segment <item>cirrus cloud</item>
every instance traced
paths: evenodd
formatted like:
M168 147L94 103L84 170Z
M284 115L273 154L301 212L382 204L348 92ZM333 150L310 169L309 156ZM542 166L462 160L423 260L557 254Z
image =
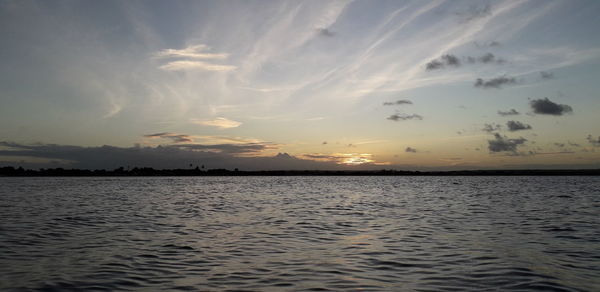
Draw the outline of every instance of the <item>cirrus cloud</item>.
M234 70L238 67L235 66L227 65L212 64L200 61L184 60L180 60L176 61L173 61L158 67L161 69L168 71L179 71L194 70L217 71L225 72Z
M243 124L240 122L221 117L219 117L212 120L202 120L192 119L191 122L197 124L207 126L211 126L223 129L234 128L238 127Z
M158 68L168 71L184 71L195 70L212 71L225 72L237 69L237 66L210 63L198 60L198 59L209 60L220 60L227 59L229 55L225 53L210 53L204 52L210 48L203 44L189 46L183 49L164 49L156 53L154 57L162 59L172 59Z

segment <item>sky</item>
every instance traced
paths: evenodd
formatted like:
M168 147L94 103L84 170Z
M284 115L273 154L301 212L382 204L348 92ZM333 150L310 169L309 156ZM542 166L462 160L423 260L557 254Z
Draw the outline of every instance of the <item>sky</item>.
M565 0L559 1L93 1L54 1L0 0L0 166L87 168L145 167L176 168L203 165L207 168L272 169L395 169L418 170L543 168L600 168L600 1Z

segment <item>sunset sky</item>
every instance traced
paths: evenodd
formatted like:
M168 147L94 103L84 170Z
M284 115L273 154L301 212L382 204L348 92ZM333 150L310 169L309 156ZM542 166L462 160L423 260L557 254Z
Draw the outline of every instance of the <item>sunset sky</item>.
M272 169L385 169L570 168L600 168L600 1L178 1L0 1L0 166L103 168L144 166L171 168L204 165L209 168Z

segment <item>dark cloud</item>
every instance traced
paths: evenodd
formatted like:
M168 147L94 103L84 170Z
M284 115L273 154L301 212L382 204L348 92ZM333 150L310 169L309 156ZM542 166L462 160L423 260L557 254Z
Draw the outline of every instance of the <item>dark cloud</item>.
M540 73L541 78L544 79L552 79L554 78L554 74L552 72L548 72L542 71Z
M493 47L497 47L501 45L499 42L495 41L492 41L488 43L488 46Z
M265 143L247 143L243 144L217 144L213 145L197 144L180 144L165 146L163 147L168 147L177 148L181 149L206 151L223 153L232 154L250 154L259 153L265 150L270 149L277 148L272 145Z
M460 61L456 56L448 54L441 56L441 58L447 66L460 66Z
M384 102L383 105L386 106L400 105L407 104L413 104L412 101L404 99L400 100L398 100L394 102Z
M344 156L329 155L323 154L304 154L303 157L319 160L335 160L345 158Z
M541 99L530 100L530 105L534 113L538 114L553 115L559 116L568 113L572 113L573 111L571 106L562 104L558 104L551 101L547 98Z
M416 149L411 147L407 147L405 150L405 152L410 153L416 153L417 151Z
M528 130L533 128L529 125L518 121L511 121L513 120L509 121L506 124L510 132L511 131Z
M426 64L426 69L429 70L441 69L447 66L458 67L462 65L461 61L456 55L447 54L433 60ZM488 53L479 57L466 56L462 58L468 63L475 64L473 63L490 64L501 64L506 62L503 58L497 58L493 53Z
M409 115L396 113L392 115L387 118L388 120L397 121L410 120L414 119L418 120L422 120L423 118L422 116L417 114L413 114Z
M495 88L499 89L500 88L504 85L514 84L516 83L516 79L512 77L503 76L499 77L498 77L487 80L481 79L483 78L478 78L475 83L474 86L480 88Z
M308 169L323 170L358 169L381 169L380 165L369 163L353 166L339 164L339 159L335 161L318 161L298 158L285 153L281 153L275 156L258 156L260 149L273 148L272 144L259 145L255 144L236 145L224 144L218 145L178 144L166 146L146 147L119 147L109 146L89 147L47 144L36 144L30 145L8 142L0 142L0 157L22 158L30 161L44 159L48 161L36 163L24 161L16 163L4 160L2 164L15 166L22 165L30 167L55 167L89 169L115 169L119 167L152 167L158 169L189 168L189 164L198 165L204 165L208 168L219 168L249 170L304 170Z
M490 152L511 152L515 154L517 153L517 146L524 144L527 140L524 138L510 139L495 132L493 140L488 140L488 148Z
M595 147L600 147L600 136L597 137L599 138L594 138L591 134L587 136L587 139L590 144Z
M520 114L517 110L513 109L511 109L507 111L498 111L497 113L501 116L505 116L518 115Z
M175 143L192 142L191 136L182 134L177 134L165 132L161 132L163 133L160 133L144 135L144 137L153 138L163 138L172 140Z
M426 64L426 70L433 70L440 69L444 67L444 64L441 62L437 60L433 60Z
M432 70L441 69L447 66L457 67L461 65L459 58L454 55L448 54L446 54L437 59L433 60L426 64L426 70Z
M327 28L319 28L315 30L317 31L317 33L321 36L328 37L332 37L336 34Z
M493 123L490 124L486 123L483 128L482 130L485 132L492 133L490 132L499 131L501 129L501 125L500 125Z

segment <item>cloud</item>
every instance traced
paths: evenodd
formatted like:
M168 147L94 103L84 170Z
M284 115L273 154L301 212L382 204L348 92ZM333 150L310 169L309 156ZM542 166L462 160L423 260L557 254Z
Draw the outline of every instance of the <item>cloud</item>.
M554 103L547 98L541 99L530 100L530 105L534 113L538 114L551 115L560 116L567 113L572 113L573 111L572 107L568 105Z
M109 146L89 147L49 144L37 144L29 145L3 141L5 142L0 142L0 147L9 149L0 149L0 157L13 157L24 158L23 163L31 166L33 161L39 167L63 167L87 169L114 169L120 167L153 167L158 169L173 168L188 168L190 164L199 165L204 165L208 168L219 168L251 170L292 169L348 169L348 166L361 164L366 169L381 169L369 164L372 159L370 154L350 154L338 155L342 164L300 159L289 155L263 156L264 150L275 149L276 145L268 143L230 144L209 145L197 144L186 144L164 145L153 147L119 147ZM59 160L61 165L56 165Z
M496 56L495 55L491 53L488 53L476 59L476 61L477 61L484 64L496 63L501 64L506 62L504 59L500 58L496 58Z
M225 53L209 53L203 52L209 49L209 47L200 43L199 45L192 45L182 49L165 49L158 52L154 55L156 58L165 59L179 59L169 61L165 64L159 66L160 69L168 71L182 71L193 70L214 71L225 72L237 69L237 66L218 64L208 63L205 61L200 61L197 59L212 60L218 60L227 59L229 55Z
M416 153L417 151L416 149L411 147L407 147L405 150L405 152L410 153Z
M376 163L371 154L367 153L344 153L324 154L320 154L305 154L301 156L307 159L318 161L329 162L333 162L337 164L348 165L352 165L371 164Z
M394 102L384 102L383 105L386 106L398 105L409 104L413 104L412 101L405 99L401 99L403 100L398 100Z
M506 124L510 132L511 131L528 130L533 128L529 125L518 121L511 121L513 120L509 121Z
M541 78L544 79L554 79L554 74L551 72L541 71L540 74Z
M475 46L480 47L497 47L501 46L501 43L497 41L492 41L481 43L476 41L475 44Z
M322 144L322 145L326 145L329 143L327 141L323 141Z
M216 71L225 72L235 70L237 66L212 64L200 61L182 60L177 61L173 61L159 67L160 69L168 71L180 71L193 70Z
M225 118L221 117L219 117L213 120L199 120L193 119L191 120L193 123L202 125L209 126L217 127L222 129L233 128L240 126L242 123Z
M483 128L482 130L485 132L492 133L490 132L499 131L501 129L501 125L500 125L493 123L490 124L486 123Z
M492 15L491 7L489 3L487 3L483 6L473 5L470 6L466 9L462 11L456 12L455 14L460 17L462 22L467 22L480 18L486 17Z
M510 139L495 132L493 140L488 140L488 148L490 152L511 152L517 154L517 146L524 144L527 140L524 138Z
M444 64L441 62L437 60L433 60L426 64L426 70L433 70L440 69L444 67Z
M415 114L410 115L397 113L392 115L387 118L388 120L397 121L410 120L414 119L418 120L422 120L423 118L421 115Z
M517 110L513 109L511 109L507 111L498 111L497 113L501 116L505 116L518 115L520 114Z
M445 55L441 57L445 64L451 66L460 66L460 61L456 56L448 54Z
M318 34L318 35L326 37L332 37L336 34L327 28L317 28L316 30Z
M234 154L256 154L268 149L276 149L276 146L269 143L246 143L244 144L217 144L213 145L199 144L183 144L171 145L168 147L180 148L178 149L197 150L223 153Z
M433 70L445 68L447 66L458 67L462 65L461 61L456 55L446 54L437 59L435 59L426 64L426 70ZM466 56L462 58L468 63L475 64L473 63L490 64L501 64L506 62L503 58L497 58L493 53L488 53L479 57Z
M229 55L225 53L204 53L203 51L211 49L208 46L201 44L197 45L192 45L187 47L183 49L165 49L160 51L155 54L156 57L161 58L180 58L203 59L226 59Z
M163 138L170 139L175 143L192 142L191 136L183 134L177 134L166 132L161 132L163 133L159 133L144 135L144 137L153 138Z
M446 66L450 66L457 67L461 65L459 58L454 55L448 54L442 56L438 59L433 60L426 64L426 70L434 70L443 68Z
M500 88L504 85L514 84L516 83L516 79L512 77L500 76L502 77L498 77L487 80L483 80L482 78L478 78L475 83L474 86L476 87L488 89L486 88L495 88L499 89Z
M588 135L586 139L587 139L590 144L595 147L600 147L600 135L597 139L595 138L590 134L591 135Z

